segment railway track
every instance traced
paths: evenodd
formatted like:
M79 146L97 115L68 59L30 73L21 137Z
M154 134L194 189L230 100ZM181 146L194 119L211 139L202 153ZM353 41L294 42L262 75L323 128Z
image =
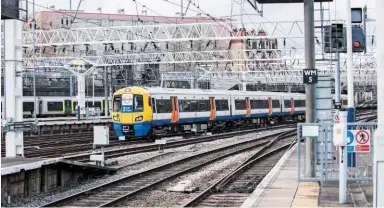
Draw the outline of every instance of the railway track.
M269 145L271 140L274 140L276 136L282 133L275 133L277 134L267 136L257 139L248 141L244 141L193 155L161 166L113 181L61 199L44 205L44 207L71 206L113 206L117 205L129 197L132 197L146 190L150 189L163 182L171 179L222 159L249 150L262 147L262 146ZM294 130L288 131L294 133Z
M72 134L58 135L53 135L41 137L28 137L24 138L24 156L29 158L34 157L46 158L59 157L70 154L76 152L89 151L93 149L93 133L89 132ZM106 147L113 147L118 146L135 144L148 143L149 141L141 139L135 140L131 140L119 141L112 131L110 133L110 144ZM2 141L2 157L6 156L5 155L5 145Z
M295 133L287 132L277 136L266 145L237 167L231 172L203 191L198 195L183 205L183 207L203 206L204 207L240 207L243 203L255 189L262 180L274 166L285 152L288 149L293 145L295 140L291 140Z
M202 136L194 138L188 139L182 139L169 142L164 145L164 149L174 148L189 145L203 142L214 141L214 140L230 138L230 137L260 132L268 130L273 130L283 128L294 128L295 124L291 125L281 125L269 127L253 129L238 131L212 135L208 136ZM153 151L157 151L159 147L157 144L152 143L134 147L126 146L119 148L107 150L104 151L105 159L115 158L118 157L145 152ZM92 152L87 152L89 153L84 153L76 155L67 156L63 158L83 162L88 162Z

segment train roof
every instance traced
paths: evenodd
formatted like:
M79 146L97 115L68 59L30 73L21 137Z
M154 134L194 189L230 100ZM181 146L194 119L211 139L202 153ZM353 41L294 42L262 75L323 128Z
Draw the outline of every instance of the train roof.
M288 96L286 95L295 96L304 96L304 94L296 93L287 93L277 92L255 91L247 91L225 90L221 90L199 89L191 89L169 88L161 88L159 87L151 88L129 87L128 88L124 88L119 90L114 93L117 94L121 94L123 93L128 89L132 90L129 92L135 93L135 92L139 93L170 94L190 94L197 95L201 94L216 95L229 95L227 94L234 95L242 95L246 94L253 95L279 95Z

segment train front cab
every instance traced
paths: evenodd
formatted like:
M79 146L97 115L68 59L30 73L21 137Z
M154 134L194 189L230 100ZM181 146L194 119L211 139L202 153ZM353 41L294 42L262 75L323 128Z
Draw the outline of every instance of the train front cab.
M150 134L152 119L152 111L150 94L146 90L141 88L132 87L122 89L115 92L113 98L112 118L114 129L116 134L119 138L126 137L124 138L143 137L147 136Z

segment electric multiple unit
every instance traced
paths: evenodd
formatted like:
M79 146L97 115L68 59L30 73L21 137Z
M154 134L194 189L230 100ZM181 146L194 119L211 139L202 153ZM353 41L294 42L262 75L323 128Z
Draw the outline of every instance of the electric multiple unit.
M248 125L263 125L274 120L278 122L286 118L300 119L304 119L305 111L305 95L292 93L253 92L249 91L245 92L239 91L215 90L183 89L152 88L128 87L115 91L113 99L112 118L117 136L122 137L144 137L163 136L171 134L180 133L198 132L223 129L227 127L234 127Z
M33 96L23 96L23 117L31 117L35 110L37 117L45 117L68 116L75 116L76 114L77 98L73 96L69 97L70 96L64 96L60 97L56 96L48 96L36 97L36 104ZM104 115L105 101L105 97L95 97L94 99L95 101L93 106L93 98L86 98L86 107L98 107L100 108L101 115ZM2 105L2 112L4 108L4 98L3 96L1 101ZM109 105L111 107L111 101Z

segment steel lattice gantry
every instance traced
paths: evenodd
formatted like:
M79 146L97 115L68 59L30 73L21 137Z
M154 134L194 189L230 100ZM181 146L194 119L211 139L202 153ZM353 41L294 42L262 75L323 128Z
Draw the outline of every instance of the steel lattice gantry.
M36 46L41 47L45 46L48 47L55 46L76 45L111 44L153 42L168 42L187 41L210 40L228 40L251 39L274 38L302 38L303 34L293 35L280 33L276 32L280 23L248 23L248 26L256 29L248 31L245 35L239 35L243 32L234 30L236 26L227 22L211 22L207 23L172 24L129 26L97 27L89 28L74 28L68 29L64 28L45 30L36 30L36 38L37 36ZM22 35L24 47L32 47L33 37L31 30L25 30ZM273 32L266 36L258 36L258 29L262 27L267 28L272 27ZM298 22L286 22L286 24L291 25L291 29Z
M241 78L242 81L246 80L251 83L256 80L266 83L299 83L301 79L302 59L295 53L303 48L286 47L285 42L289 40L295 42L303 38L302 22L266 22L245 24L245 28L255 28L248 31L236 30L236 25L226 22L150 25L110 27L81 28L41 30L36 30L36 51L37 57L34 61L31 57L32 34L30 30L24 31L22 36L24 52L23 63L26 70L32 68L34 63L37 68L65 68L77 75L89 74L92 70L102 67L114 67L133 66L153 64L167 66L178 64L187 66L191 69L197 68L203 72L198 74L197 80L206 79L207 76L211 77L230 76L234 79L239 78L238 73L247 74L246 78ZM370 83L375 74L375 70L368 70L375 67L371 56L357 58L365 63L355 63L356 81L361 84ZM260 40L263 39L278 39L279 49L274 50L268 49L248 49L233 47L235 42L245 42L249 40ZM319 70L330 75L334 66L324 65L318 65ZM267 32L268 36L261 36L257 33L260 28ZM167 72L162 79L166 80L174 76ZM282 76L275 76L279 72Z

